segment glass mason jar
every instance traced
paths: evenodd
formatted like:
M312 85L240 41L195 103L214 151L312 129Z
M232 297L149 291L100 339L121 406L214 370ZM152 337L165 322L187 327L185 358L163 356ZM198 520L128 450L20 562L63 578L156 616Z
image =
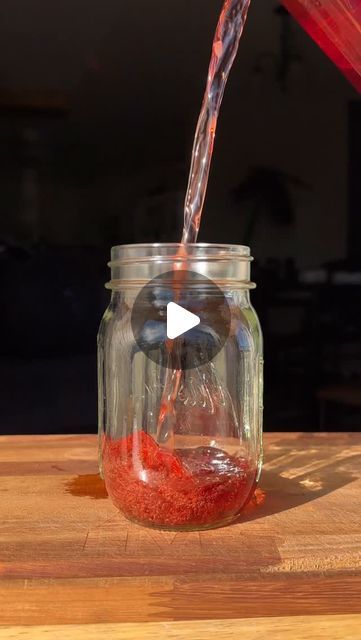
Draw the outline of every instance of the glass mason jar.
M257 316L250 302L250 290L255 286L250 280L250 252L249 247L200 243L186 246L175 244L142 244L113 247L111 254L111 280L107 286L111 291L111 300L102 320L98 336L99 427L99 456L100 468L110 498L127 518L140 524L162 529L185 530L207 529L224 525L234 521L253 494L260 475L262 462L263 360L262 334ZM138 295L153 278L177 272L199 274L199 283L191 283L204 307L208 298L207 278L218 287L227 302L230 316L229 330L222 346L209 361L199 363L193 368L177 367L154 357L142 349L134 334L132 319ZM165 313L173 283L160 280L156 290L161 300L161 313Z

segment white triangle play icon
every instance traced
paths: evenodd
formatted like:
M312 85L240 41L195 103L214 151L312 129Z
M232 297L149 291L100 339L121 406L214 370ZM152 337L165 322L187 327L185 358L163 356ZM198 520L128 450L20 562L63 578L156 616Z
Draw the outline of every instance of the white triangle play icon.
M167 337L170 339L174 339L200 324L200 318L194 314L188 311L176 303L170 302L167 306Z

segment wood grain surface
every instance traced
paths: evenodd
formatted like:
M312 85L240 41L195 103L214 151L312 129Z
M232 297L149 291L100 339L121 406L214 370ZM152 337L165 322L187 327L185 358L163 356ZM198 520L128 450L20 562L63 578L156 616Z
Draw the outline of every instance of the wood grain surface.
M4 640L69 640L142 640L209 640L215 636L223 640L239 639L244 637L248 640L260 640L266 638L273 640L286 640L290 639L305 640L353 640L360 637L358 630L361 623L361 616L353 615L305 617L300 616L264 618L197 621L187 622L170 622L141 624L137 623L69 625L0 627L0 637Z
M0 623L0 638L41 638L45 628L52 631L48 638L92 638L95 632L110 637L134 638L138 637L203 638L215 633L218 625L223 625L223 638L240 636L240 630L246 630L248 638L264 637L264 630L272 629L272 638L361 638L361 493L361 434L290 434L265 434L266 459L257 504L251 504L237 524L219 530L190 533L159 532L129 523L112 505L97 474L97 445L95 436L24 436L0 438ZM51 625L74 625L72 636L64 634ZM44 625L33 630L18 625ZM337 635L340 624L345 635Z

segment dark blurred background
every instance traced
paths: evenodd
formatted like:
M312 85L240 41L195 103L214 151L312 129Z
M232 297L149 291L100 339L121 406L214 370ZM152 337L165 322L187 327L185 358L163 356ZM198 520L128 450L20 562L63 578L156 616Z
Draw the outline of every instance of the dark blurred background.
M99 3L88 0L2 0L0 7L0 265L1 298L0 433L83 432L96 431L96 332L109 297L103 286L108 278L107 264L111 245L132 242L180 240L183 202L193 136L202 97L213 35L221 0L103 0ZM255 258L253 278L259 286L252 296L263 326L265 338L265 428L269 430L359 429L361 424L361 265L360 252L361 100L357 93L296 22L275 3L253 0L239 54L230 78L221 114L208 194L200 234L200 241L250 244Z

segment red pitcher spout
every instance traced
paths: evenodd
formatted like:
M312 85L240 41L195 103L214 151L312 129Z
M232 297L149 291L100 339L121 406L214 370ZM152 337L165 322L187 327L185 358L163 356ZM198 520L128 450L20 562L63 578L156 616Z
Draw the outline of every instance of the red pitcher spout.
M299 23L361 94L361 0L282 0L283 4Z

